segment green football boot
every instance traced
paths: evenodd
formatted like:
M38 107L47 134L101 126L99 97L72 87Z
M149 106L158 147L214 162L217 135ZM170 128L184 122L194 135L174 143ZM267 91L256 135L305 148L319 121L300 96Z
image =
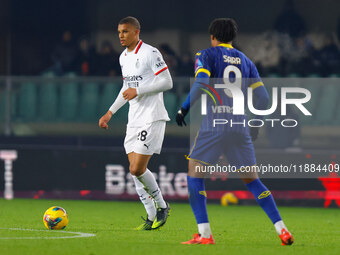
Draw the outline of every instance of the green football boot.
M152 230L157 229L161 227L166 223L167 219L170 214L171 209L168 203L165 204L167 204L167 208L158 208L157 211L156 218L153 223L152 226Z
M148 219L144 219L142 216L141 218L143 219L144 223L143 223L137 227L135 228L134 229L134 230L141 231L148 230L152 230L153 221L152 221L147 218Z

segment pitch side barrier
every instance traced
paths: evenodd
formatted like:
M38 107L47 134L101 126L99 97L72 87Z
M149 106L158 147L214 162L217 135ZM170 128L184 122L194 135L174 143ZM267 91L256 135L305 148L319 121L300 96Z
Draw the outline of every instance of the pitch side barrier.
M22 197L29 198L91 199L116 200L139 200L134 188L133 181L128 171L128 162L124 151L121 147L107 148L39 148L26 146L26 148L17 149L13 148L9 149L4 148L0 149L0 167L3 171L0 177L0 190L4 191L7 199ZM318 201L320 206L327 193L327 184L331 183L335 187L339 180L337 170L337 158L340 158L340 152L320 151L314 150L310 151L290 152L282 150L257 150L258 167L267 166L267 172L259 174L279 200L288 201ZM154 157L151 161L149 167L153 171L165 197L171 200L187 201L187 193L186 174L187 170L186 149L164 148L163 153ZM218 200L227 192L233 192L240 200L249 201L253 199L251 195L235 173L214 170L206 174L206 186L209 197L213 200ZM302 173L289 174L281 169L288 167L295 167L296 171L300 171L300 166L304 169ZM227 159L221 158L218 163L221 169L228 167ZM268 170L269 166L273 166L272 171Z

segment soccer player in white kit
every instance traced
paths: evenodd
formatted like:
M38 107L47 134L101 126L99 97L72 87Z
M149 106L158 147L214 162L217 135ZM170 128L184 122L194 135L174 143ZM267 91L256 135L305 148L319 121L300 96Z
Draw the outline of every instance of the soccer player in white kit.
M156 181L152 173L147 167L149 161L154 153L159 154L163 143L166 121L170 120L164 105L163 96L163 92L172 88L173 84L171 76L167 66L158 50L139 39L140 29L140 22L135 18L130 16L123 19L119 22L118 29L119 37L121 45L126 48L120 56L119 60L121 67L123 78L123 85L116 99L108 111L99 121L100 128L108 129L108 123L112 116L129 100L129 106L128 121L124 145L129 161L129 169L134 181L137 193L147 212L147 218L142 225L138 226L135 230L147 230L156 229L164 225L170 212L170 208L168 203L164 201L162 194Z

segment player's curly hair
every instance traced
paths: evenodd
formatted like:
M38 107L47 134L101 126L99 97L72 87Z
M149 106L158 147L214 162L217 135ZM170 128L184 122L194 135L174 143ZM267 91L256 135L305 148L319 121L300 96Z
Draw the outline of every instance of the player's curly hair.
M212 21L209 27L209 33L214 36L217 40L221 42L226 43L230 42L234 40L236 36L238 31L238 27L237 24L235 20L231 18L217 18Z
M139 30L141 29L141 26L139 22L136 18L131 16L128 16L120 20L118 24L120 25L123 24L130 24L134 26Z

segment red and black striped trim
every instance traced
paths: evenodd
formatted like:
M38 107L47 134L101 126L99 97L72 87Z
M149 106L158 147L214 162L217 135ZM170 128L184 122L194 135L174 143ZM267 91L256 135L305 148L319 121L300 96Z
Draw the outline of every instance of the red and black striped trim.
M164 71L165 70L169 68L167 67L165 67L159 71L154 74L157 75Z
M135 54L137 54L143 42L141 41L143 40L140 40L135 51Z

